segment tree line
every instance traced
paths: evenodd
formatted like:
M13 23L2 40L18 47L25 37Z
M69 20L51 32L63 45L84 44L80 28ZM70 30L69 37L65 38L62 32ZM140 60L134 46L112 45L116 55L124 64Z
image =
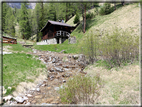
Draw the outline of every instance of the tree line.
M39 2L41 3L36 3L36 5L34 9L28 9L28 3L21 3L21 7L20 9L8 7L7 3L3 3L2 6L2 31L14 37L15 35L15 26L18 25L19 27L20 33L22 38L24 39L28 39L32 36L36 34L37 36L37 41L40 41L41 39L41 34L40 30L44 27L48 20L57 21L62 20L62 19L66 22L72 17L77 14L81 15L83 19L83 26L82 24L83 31L85 34L86 11L96 6L97 3L47 3Z

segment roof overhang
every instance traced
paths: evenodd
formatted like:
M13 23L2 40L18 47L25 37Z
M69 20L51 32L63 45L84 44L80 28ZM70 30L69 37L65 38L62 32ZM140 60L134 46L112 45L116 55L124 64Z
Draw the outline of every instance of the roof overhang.
M73 28L73 26L67 25L69 24L59 22L53 21L48 20L48 21L44 27L40 30L42 32L50 22L52 25L56 25L68 27Z

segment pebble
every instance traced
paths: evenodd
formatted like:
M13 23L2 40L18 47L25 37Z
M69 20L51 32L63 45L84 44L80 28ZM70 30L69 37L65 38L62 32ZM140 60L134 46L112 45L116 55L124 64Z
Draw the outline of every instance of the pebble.
M67 82L65 81L67 80L63 80L63 83Z
M56 87L53 89L58 90L59 90L59 87Z
M40 105L45 105L50 106L54 104L43 103Z
M43 87L46 85L44 84L40 85Z
M38 91L40 91L40 88L35 89Z
M23 98L24 100L28 100L28 97L24 96Z
M24 105L30 105L30 102L29 102Z
M32 95L31 94L27 94L28 97L32 97Z

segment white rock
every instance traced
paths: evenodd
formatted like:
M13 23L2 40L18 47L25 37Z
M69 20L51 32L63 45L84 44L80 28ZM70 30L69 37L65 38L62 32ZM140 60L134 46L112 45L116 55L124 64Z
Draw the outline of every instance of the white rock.
M44 84L40 85L43 87L46 85Z
M14 98L10 95L7 96L2 98L6 101L9 100L11 100L11 98Z
M65 81L67 80L63 80L63 83L67 82Z
M24 100L23 98L18 96L19 97L14 98L16 101L21 103L25 101Z
M30 102L29 102L24 105L30 105Z
M40 91L40 88L35 89L38 91Z
M28 97L24 96L23 98L24 100L28 100Z
M28 97L32 97L32 95L31 94L27 94Z
M37 89L34 88L31 90L35 91Z
M45 105L50 106L54 104L43 103L40 105Z

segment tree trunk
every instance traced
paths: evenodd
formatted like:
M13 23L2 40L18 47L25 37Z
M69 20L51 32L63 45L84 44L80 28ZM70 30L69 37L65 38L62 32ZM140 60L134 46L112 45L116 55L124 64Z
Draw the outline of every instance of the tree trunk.
M124 6L125 2L124 4L124 0L122 0L121 4Z
M84 19L84 32L85 34L86 22L86 6L85 4L85 8Z
M67 6L67 2L66 5L66 23L68 19L67 16L67 11L68 13Z
M83 33L84 25L84 13L83 15L84 11L83 13L84 10L82 5L82 16L83 20L82 25L82 31Z
M116 9L116 3L114 3L115 11Z

